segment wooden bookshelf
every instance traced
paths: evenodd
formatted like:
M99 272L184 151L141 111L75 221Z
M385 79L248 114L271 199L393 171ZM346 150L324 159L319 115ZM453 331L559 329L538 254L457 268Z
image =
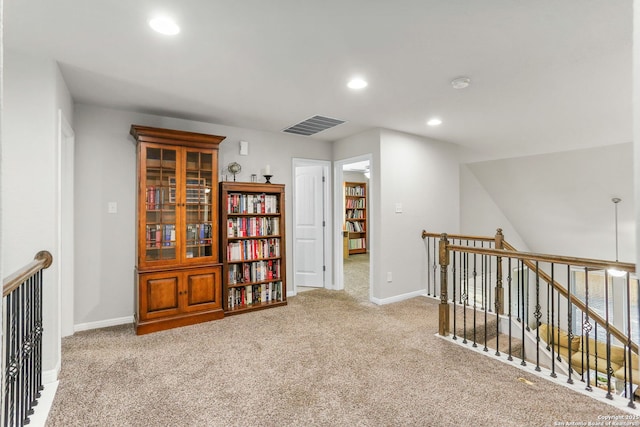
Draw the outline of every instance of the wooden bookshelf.
M238 314L287 304L286 296L285 217L285 185L275 184L221 182L219 191L221 208L220 249L223 267L223 295L225 315Z
M352 254L367 253L367 183L363 182L344 182L344 196L345 216L344 229L348 234L348 253Z
M219 258L218 229L218 145L225 137L132 125L130 132L137 142L138 166L136 286L136 311L135 318L136 332L140 334L217 319L224 317L221 282L222 268Z

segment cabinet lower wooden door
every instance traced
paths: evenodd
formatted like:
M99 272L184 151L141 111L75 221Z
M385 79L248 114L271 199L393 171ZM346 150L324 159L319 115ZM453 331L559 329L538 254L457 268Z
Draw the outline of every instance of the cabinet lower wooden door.
M224 315L222 304L221 277L222 266L218 266L187 269L159 271L138 274L138 309L136 323L137 334L142 334L179 326L183 326L210 320L221 319Z
M139 280L139 296L141 309L139 315L141 320L151 319L180 314L181 280L182 273L177 271L171 271L169 272L161 272L142 274Z
M194 272L184 273L184 283L185 287L184 294L184 302L183 309L188 312L205 310L210 309L219 309L222 307L221 286L221 267L217 267L206 269L199 269Z

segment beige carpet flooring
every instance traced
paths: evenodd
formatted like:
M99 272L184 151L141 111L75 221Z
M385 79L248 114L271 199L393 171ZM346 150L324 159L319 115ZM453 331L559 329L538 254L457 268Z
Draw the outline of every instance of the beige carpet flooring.
M290 298L288 306L225 318L221 320L137 337L131 325L81 332L63 339L63 357L59 388L47 423L49 427L66 426L552 426L556 422L597 422L600 416L629 414L470 351L434 336L437 323L437 301L422 297L383 306L363 305L346 292L318 289ZM520 381L520 377L526 378L531 384Z
M344 279L344 291L362 303L369 303L369 253L364 254L357 254L351 255L346 259L344 259L343 267Z

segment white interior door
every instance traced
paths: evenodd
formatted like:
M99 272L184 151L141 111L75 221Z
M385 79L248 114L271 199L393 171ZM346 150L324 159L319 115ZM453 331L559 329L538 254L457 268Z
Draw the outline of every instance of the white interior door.
M295 168L295 189L294 200L295 206L294 225L295 229L294 254L294 280L296 286L315 287L324 287L324 229L325 222L324 213L324 199L325 185L323 173L323 166L299 166Z

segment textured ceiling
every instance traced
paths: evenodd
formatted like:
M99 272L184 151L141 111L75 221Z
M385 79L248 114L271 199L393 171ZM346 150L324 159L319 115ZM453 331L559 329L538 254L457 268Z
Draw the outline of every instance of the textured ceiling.
M4 2L5 48L56 59L75 101L276 132L316 114L348 121L311 137L331 141L377 126L457 143L493 158L631 142L631 70L632 0L403 0L396 2L364 0L309 2L294 0L183 0L179 2L139 0L11 0ZM152 33L145 22L159 10L173 14L183 31L172 39ZM345 86L348 79L357 73L370 81L367 89L356 93ZM474 80L467 90L452 90L449 81L464 74ZM427 127L424 122L432 116L440 116L444 123L438 128Z

